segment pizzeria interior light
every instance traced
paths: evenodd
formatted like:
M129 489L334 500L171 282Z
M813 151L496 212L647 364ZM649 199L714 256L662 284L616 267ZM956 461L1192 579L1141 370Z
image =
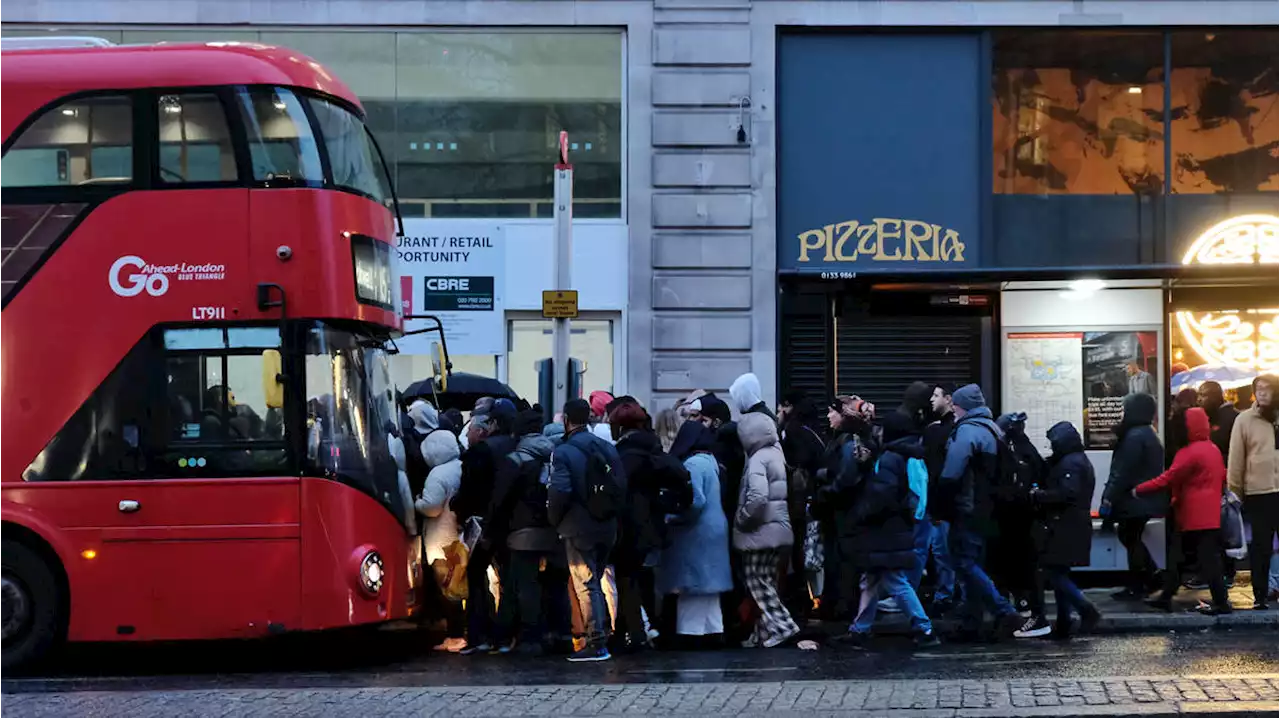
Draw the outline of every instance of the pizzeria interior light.
M1203 312L1178 311L1176 315L1178 327L1187 344L1208 364L1242 367L1260 370L1280 370L1280 338L1277 327L1280 310L1261 308L1237 311ZM1182 259L1184 264L1280 264L1280 218L1268 215L1252 214L1239 216L1221 222L1206 230L1191 246Z

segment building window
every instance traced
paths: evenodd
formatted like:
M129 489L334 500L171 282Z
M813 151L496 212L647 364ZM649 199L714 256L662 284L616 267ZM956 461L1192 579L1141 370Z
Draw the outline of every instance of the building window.
M160 149L159 158L159 176L162 183L177 183L221 181L234 181L237 177L236 163L223 106L216 95L202 93L166 95L160 97L157 109L158 116Z
M539 378L538 361L552 357L553 347L553 320L539 319L513 319L509 323L508 384L520 396L533 403L539 399ZM583 373L580 378L581 396L586 397L593 391L613 392L615 381L613 319L583 319L571 321L570 357L582 361Z
M1003 31L993 34L993 110L994 192L998 194L1080 194L1111 195L1159 193L1164 181L1163 96L1163 34L1156 32L1053 32Z
M1172 32L1171 114L1172 188L1173 193L1236 193L1280 190L1280 179L1277 175L1277 150L1278 146L1277 97L1276 30L1244 30Z
M76 186L123 184L132 181L133 139L132 107L130 98L121 96L101 96L73 99L48 110L31 124L5 153L0 167L1 183L4 188Z
M397 67L415 69L396 73L396 161L400 197L409 204L422 203L425 217L551 217L552 173L560 130L568 131L575 171L575 217L620 217L621 208L621 131L622 37L616 33L511 32L430 32L397 34Z

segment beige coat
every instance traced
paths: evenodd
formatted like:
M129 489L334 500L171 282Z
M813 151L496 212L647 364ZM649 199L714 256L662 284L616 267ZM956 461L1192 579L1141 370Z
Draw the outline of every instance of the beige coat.
M1228 472L1228 487L1239 496L1268 494L1280 491L1277 456L1275 429L1272 423L1261 416L1256 406L1238 416L1234 424L1230 441Z

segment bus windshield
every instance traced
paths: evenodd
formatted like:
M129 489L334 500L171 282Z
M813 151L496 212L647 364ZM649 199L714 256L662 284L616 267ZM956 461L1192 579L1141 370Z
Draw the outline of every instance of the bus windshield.
M391 443L399 431L388 358L381 341L368 333L328 323L318 323L307 334L305 362L307 405L307 442L305 462L308 472L336 479L371 495L399 518L407 514L406 497L401 494L398 467L391 451Z

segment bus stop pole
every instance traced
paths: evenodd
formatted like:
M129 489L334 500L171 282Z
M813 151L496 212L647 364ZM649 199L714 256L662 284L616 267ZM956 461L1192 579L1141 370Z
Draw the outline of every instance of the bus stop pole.
M553 204L554 210L555 246L553 257L555 290L571 290L572 215L573 187L573 170L568 161L568 148L567 131L559 134L559 161L555 167ZM554 318L552 366L554 382L552 414L560 412L568 399L570 363L570 320L563 318Z

